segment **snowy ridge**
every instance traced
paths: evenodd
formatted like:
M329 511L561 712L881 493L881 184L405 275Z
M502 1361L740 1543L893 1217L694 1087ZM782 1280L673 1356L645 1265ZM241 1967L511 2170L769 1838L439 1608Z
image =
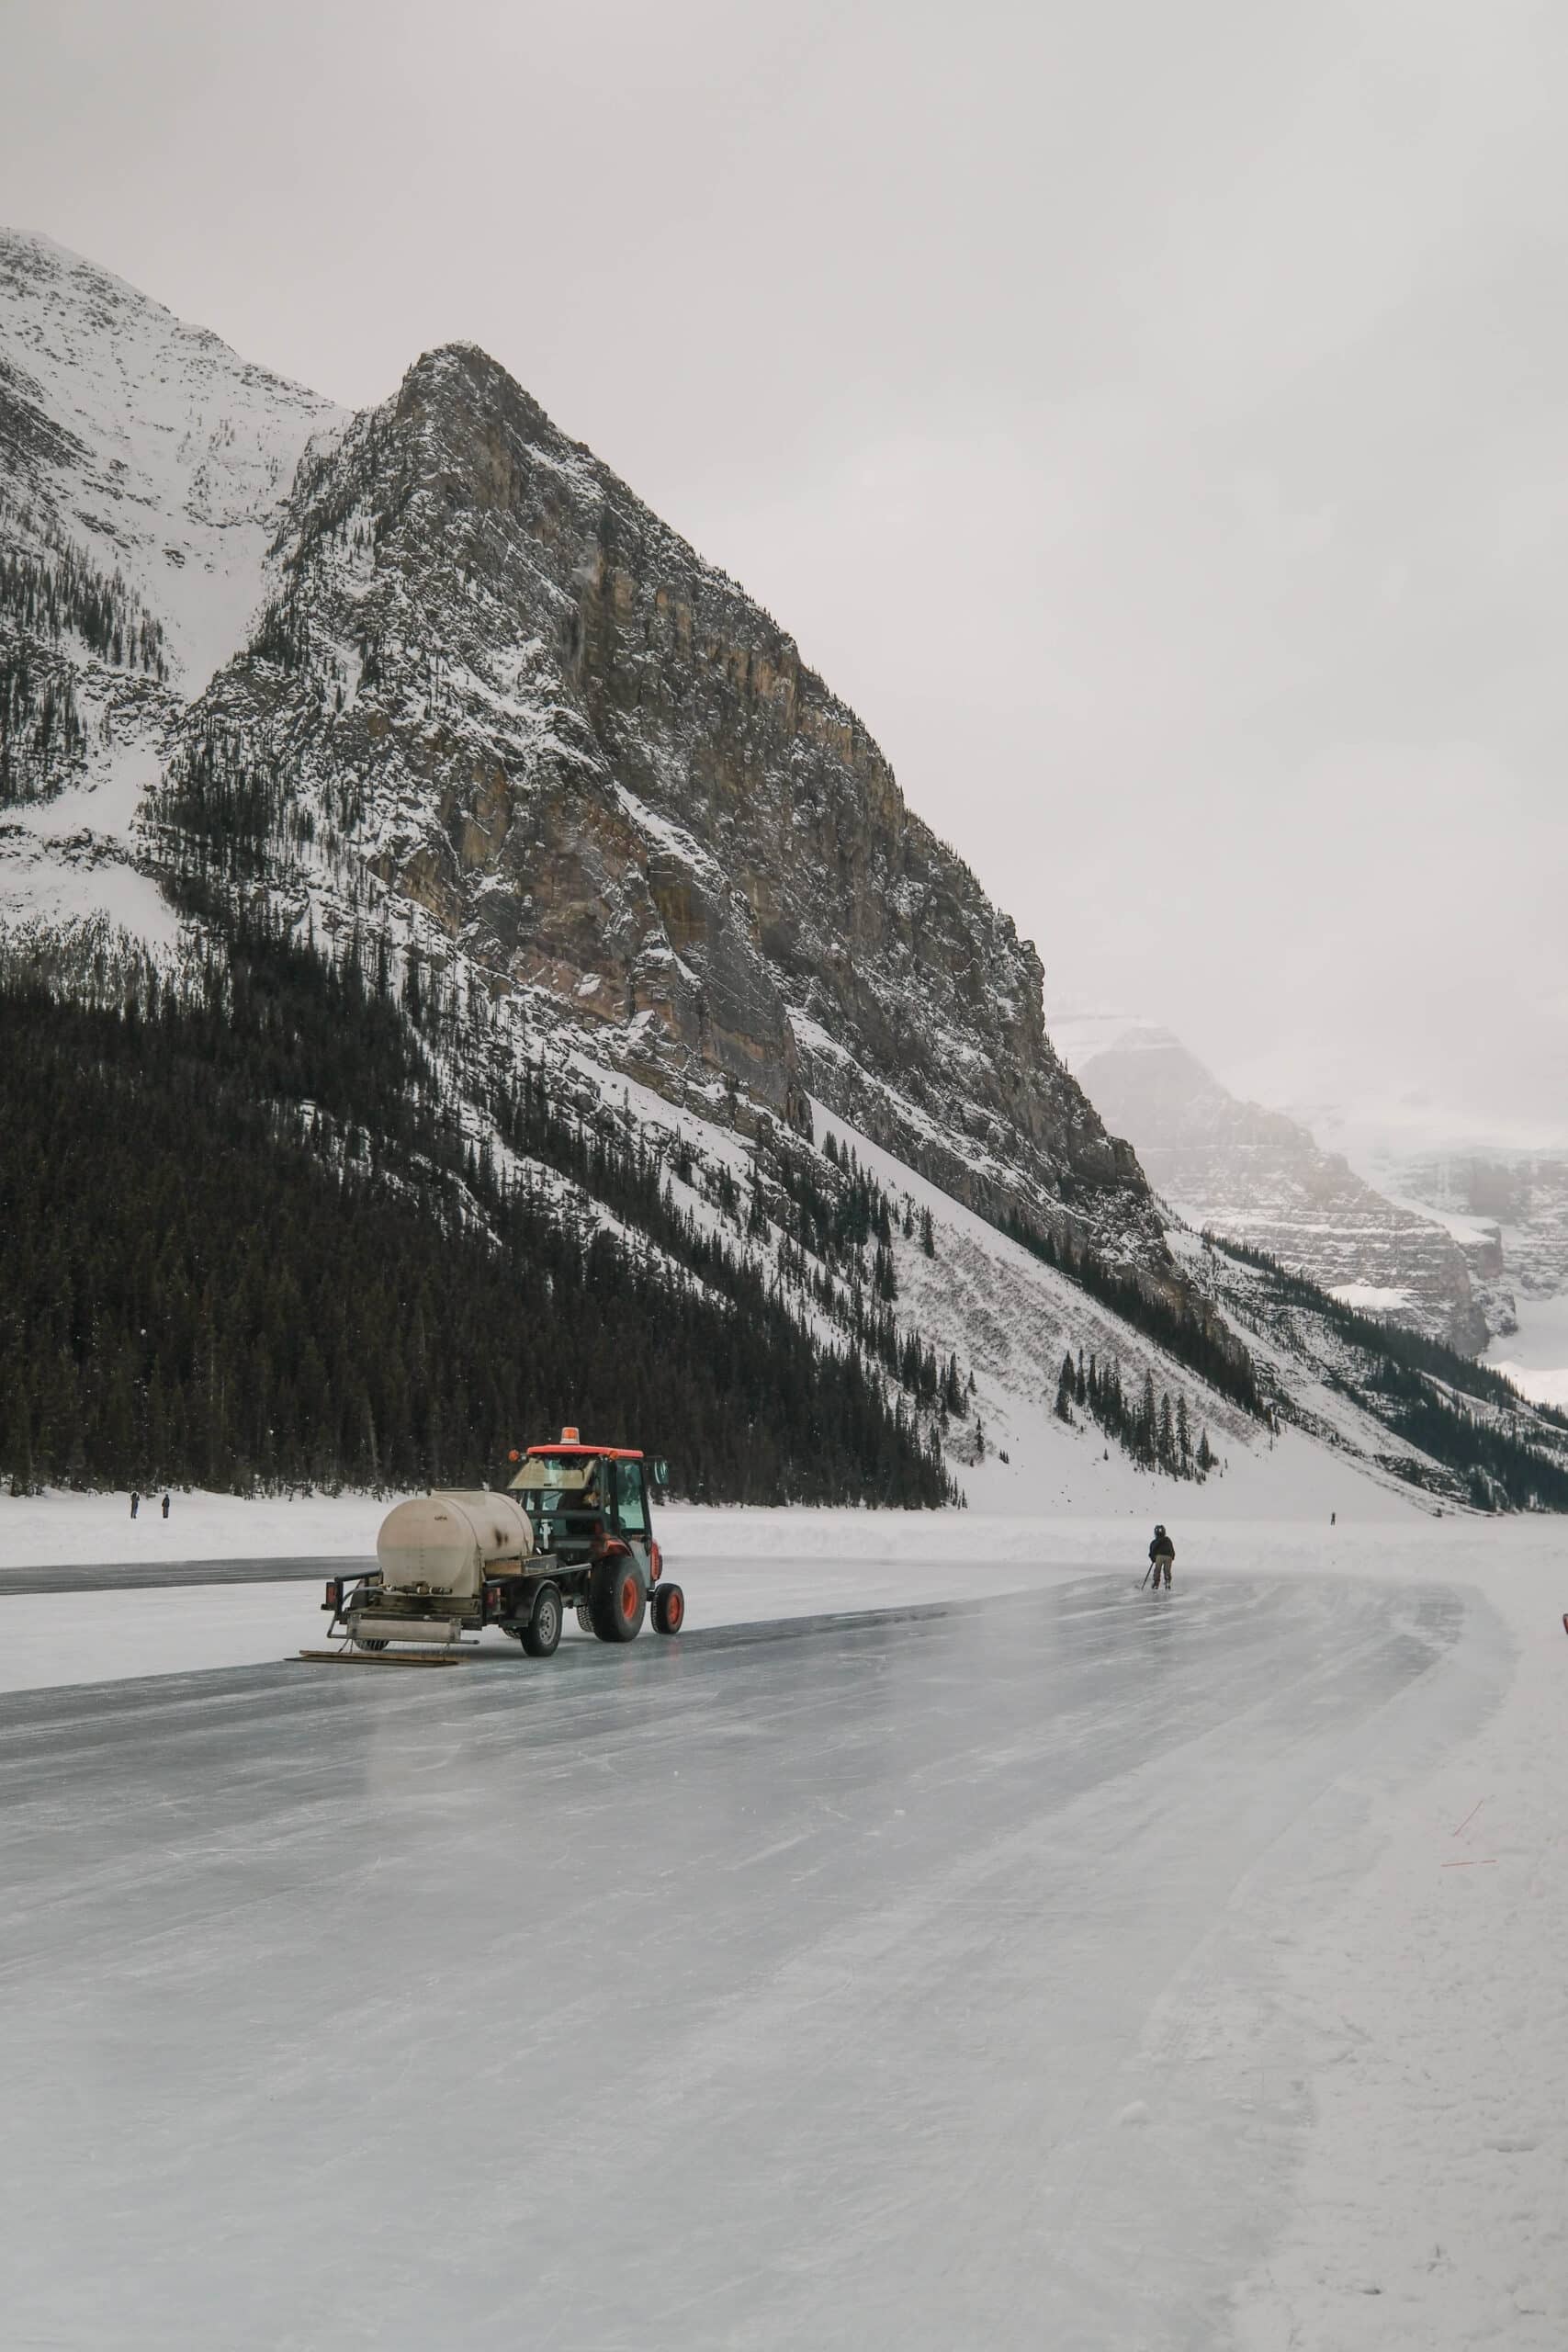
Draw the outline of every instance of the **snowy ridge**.
M0 229L0 437L12 492L23 490L108 572L118 571L162 622L170 642L172 679L190 695L242 642L259 599L264 557L300 456L312 435L341 424L344 413L314 394L240 358L209 332L188 325L120 279L42 238Z
M12 596L0 602L0 673L9 669L15 707L9 795L0 777L0 918L13 930L88 928L168 953L177 927L141 860L140 808L171 748L181 708L243 640L262 594L266 550L300 455L313 433L331 432L342 416L329 402L239 358L213 334L187 325L117 277L42 238L0 230L0 569L10 563ZM74 569L102 616L102 634L90 644L68 614L46 632L28 619L26 600Z
M1057 1049L1089 1089L1109 1124L1131 1140L1152 1182L1181 1220L1258 1247L1336 1293L1351 1288L1373 1310L1472 1353L1485 1344L1489 1327L1465 1250L1429 1209L1375 1191L1341 1158L1321 1149L1306 1128L1284 1114L1234 1097L1166 1027L1110 1012L1077 1012L1050 1020Z

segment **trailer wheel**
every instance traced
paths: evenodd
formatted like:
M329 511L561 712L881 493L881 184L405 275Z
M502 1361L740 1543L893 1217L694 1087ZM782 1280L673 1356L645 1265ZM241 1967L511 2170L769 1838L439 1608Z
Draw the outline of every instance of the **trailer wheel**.
M530 1621L521 1629L520 1636L524 1649L530 1657L547 1657L554 1654L562 1634L563 1607L559 1589L547 1579L538 1588Z
M630 1555L596 1562L591 1574L589 1604L594 1632L601 1640L611 1643L630 1643L640 1631L647 1607L647 1581L641 1565Z
M652 1618L655 1631L661 1635L671 1636L680 1634L684 1623L684 1600L682 1589L678 1584L660 1582L654 1589L651 1605Z

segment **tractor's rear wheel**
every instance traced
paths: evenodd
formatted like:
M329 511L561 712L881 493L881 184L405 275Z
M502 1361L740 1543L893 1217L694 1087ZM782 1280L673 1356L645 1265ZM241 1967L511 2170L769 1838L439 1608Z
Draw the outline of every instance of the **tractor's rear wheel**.
M647 1580L642 1566L633 1556L626 1555L596 1562L590 1577L589 1602L593 1630L600 1640L611 1643L630 1643L640 1631L647 1607Z
M388 1638L373 1638L355 1635L355 1645L364 1651L373 1653L384 1652L389 1646Z
M563 1618L563 1605L558 1587L547 1580L538 1588L530 1622L520 1630L523 1648L530 1657L547 1657L554 1654L561 1636Z
M669 1636L679 1634L683 1625L685 1612L683 1592L678 1584L661 1582L654 1588L651 1604L652 1618L655 1630L660 1634Z

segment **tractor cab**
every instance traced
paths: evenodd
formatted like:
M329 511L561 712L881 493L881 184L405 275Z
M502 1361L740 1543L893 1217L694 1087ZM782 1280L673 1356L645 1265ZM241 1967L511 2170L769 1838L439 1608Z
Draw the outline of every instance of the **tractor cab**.
M558 1442L530 1447L510 1486L530 1520L536 1550L565 1565L602 1555L610 1546L634 1546L649 1564L650 1584L659 1580L658 1548L652 1534L650 1488L666 1484L665 1464L649 1462L640 1450L583 1444L576 1430L567 1429Z

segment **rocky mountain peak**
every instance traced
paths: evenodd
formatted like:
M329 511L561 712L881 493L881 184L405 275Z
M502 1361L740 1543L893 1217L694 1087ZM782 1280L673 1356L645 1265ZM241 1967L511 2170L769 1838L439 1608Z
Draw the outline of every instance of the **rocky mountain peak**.
M482 351L457 344L423 356L391 401L305 458L273 548L274 601L246 655L217 680L192 723L311 798L318 841L426 913L496 990L536 991L593 1034L597 1052L660 1091L749 1098L799 1125L810 1093L985 1212L1079 1231L1102 1250L1168 1273L1155 1211L1130 1149L1114 1143L1052 1051L1043 1027L1041 961L961 862L908 809L878 745L768 616L650 511Z

